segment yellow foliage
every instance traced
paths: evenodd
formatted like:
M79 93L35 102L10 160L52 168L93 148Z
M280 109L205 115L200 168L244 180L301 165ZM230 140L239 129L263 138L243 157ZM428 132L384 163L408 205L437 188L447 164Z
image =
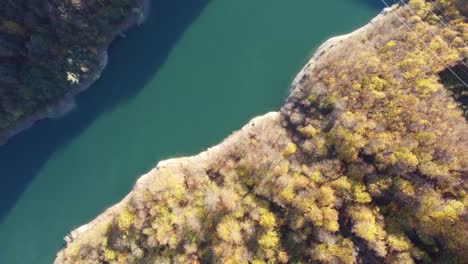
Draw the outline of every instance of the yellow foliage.
M392 41L388 41L383 48L386 49L392 48L392 47L396 46L396 41L394 40L390 40Z
M278 252L278 260L282 263L288 263L289 257L287 253L288 252L283 251L279 251L281 252Z
M449 171L447 170L450 169L446 166L435 163L431 161L425 161L418 165L418 169L422 174L427 176L430 178L435 178L439 176L443 176L448 175Z
M273 248L277 247L279 242L279 238L277 232L273 231L269 231L260 236L258 243L263 248Z
M395 184L398 190L399 190L404 194L408 196L414 196L414 190L413 186L409 181L399 178L397 180L396 178Z
M260 208L260 218L259 223L261 226L265 228L270 229L276 226L276 218L274 214L263 208Z
M385 80L375 75L373 76L372 76L369 83L368 84L368 88L371 90L382 90L385 86L388 83Z
M320 108L330 108L336 104L338 100L336 94L332 94L324 98L323 100L320 104ZM333 79L333 84L335 81L335 79Z
M318 183L321 182L322 178L321 172L319 170L315 170L315 171L311 173L309 177L311 181L316 182L314 183Z
M368 203L372 201L372 199L370 195L366 192L366 188L363 184L359 183L357 184L355 184L353 188L353 192L354 200L359 203Z
M335 232L339 230L338 217L338 213L335 209L329 208L324 208L322 209L323 215L323 225L328 231Z
M447 44L441 36L435 36L431 41L429 44L429 46L432 50L437 51L443 48L447 48Z
M129 228L133 223L135 216L127 210L124 210L118 217L118 225L120 230L124 231L128 231Z
M461 202L452 199L448 201L446 205L441 208L442 209L432 211L430 215L433 218L437 220L437 219L448 220L456 220L460 214L464 213L465 209L464 204Z
M175 249L176 248L179 241L178 242L178 237L175 235L171 235L173 236L170 236L168 240L168 244L171 249Z
M319 130L315 128L311 125L310 124L304 127L300 128L300 130L299 130L304 137L308 138L312 138L316 135L318 134Z
M344 239L338 243L334 244L326 244L324 243L320 244L314 249L312 259L316 261L320 261L320 263L336 263L351 264L355 263L355 257L354 247L352 241L348 239Z
M432 79L422 79L417 82L417 87L422 94L427 94L432 93L438 91L441 87L441 86L436 80Z
M289 203L294 199L295 195L294 190L290 187L284 188L286 189L281 190L279 194L282 199Z
M364 146L365 142L362 136L358 134L346 129L342 126L339 126L335 132L332 136L332 139L335 146L335 149L339 157L346 162L351 162L357 159L358 155L358 149Z
M374 56L370 56L369 58L368 56L367 64L369 67L376 68L381 64L381 60L378 57Z
M316 99L317 101L317 96L313 94L312 94L307 97L307 101L310 103L315 103Z
M217 234L219 238L227 242L231 242L237 244L239 244L242 240L241 229L239 223L233 219L228 218L224 218L223 221L220 222L217 227Z
M410 168L415 168L419 163L419 161L416 155L411 152L408 148L400 148L399 150L395 152L392 156L391 163L394 164L398 162L402 163Z
M289 156L295 154L297 150L297 146L294 143L290 142L289 142L286 147L283 151L283 155L285 156Z
M266 262L262 260L255 259L250 262L253 264L266 264Z
M334 194L334 191L330 186L322 185L319 189L317 200L319 204L323 207L328 206L333 206L336 200L336 198Z
M173 192L178 193L179 193L183 192L184 186L184 177L181 177L167 168L162 168L161 171L161 177L157 177L154 182L154 190L157 192L162 192L166 194L167 195L173 195ZM178 195L180 194L175 194Z
M105 260L110 261L115 260L117 256L116 252L110 249L106 248L105 250L104 248L104 256Z
M323 224L323 215L322 211L318 206L313 203L310 203L308 209L308 210L305 215L307 219L311 221L315 226L322 226Z
M369 192L373 194L379 194L384 191L389 189L392 183L392 179L388 177L383 177L385 178L380 178L376 180L376 181L369 184L368 187Z
M411 248L411 243L409 240L409 239L402 235L397 235L389 234L387 238L387 243L392 250L397 251L405 251Z
M427 5L425 1L426 0L410 0L408 4L409 6L419 17L424 18L426 17L431 10L431 6Z
M103 247L107 247L108 245L108 237L104 237L101 243L101 244Z
M376 242L386 237L382 227L376 221L375 215L373 213L368 207L360 206L361 207L352 208L349 213L353 221L353 231L357 236L362 238L370 242Z
M343 176L332 182L333 187L334 187L339 190L344 191L350 190L352 186L350 181L349 180L346 176Z

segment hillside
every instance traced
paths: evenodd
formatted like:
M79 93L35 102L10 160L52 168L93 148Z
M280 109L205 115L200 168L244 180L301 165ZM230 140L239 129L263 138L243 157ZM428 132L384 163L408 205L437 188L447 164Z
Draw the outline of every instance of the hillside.
M115 37L134 24L141 23L146 15L148 1L138 0L68 0L64 1L52 0L2 0L0 6L0 145L14 135L30 126L39 119L61 115L73 106L73 96L86 89L98 79L107 62L107 47Z
M464 69L468 56L468 27L465 2L441 0L410 0L408 4L386 9L366 26L348 35L332 38L322 45L294 80L287 100L279 112L273 112L257 118L216 146L196 156L164 161L140 178L129 195L91 222L72 232L66 239L66 245L58 254L54 264L72 263L466 263L468 248L467 180L468 174L468 125L459 102L465 88L459 84L468 81L456 74Z

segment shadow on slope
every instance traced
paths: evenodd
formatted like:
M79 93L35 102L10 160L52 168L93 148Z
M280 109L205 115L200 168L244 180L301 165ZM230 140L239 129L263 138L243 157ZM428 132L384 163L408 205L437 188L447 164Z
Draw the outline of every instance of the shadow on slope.
M0 223L4 218L53 152L72 140L88 127L100 114L113 108L127 99L136 95L155 74L164 62L181 35L207 4L209 0L193 0L189 1L175 0L171 1L159 0L151 0L151 13L147 22L137 29L130 31L124 41L117 40L119 44L110 46L110 53L109 64L102 76L89 90L78 96L77 100L78 108L61 119L41 121L32 128L15 137L6 145L0 148L0 173L2 180L0 187Z
M463 112L466 119L468 120L468 87L464 85L468 82L468 68L461 62L456 65L450 68L446 69L439 74L441 81L445 88L449 90L452 96L458 103Z

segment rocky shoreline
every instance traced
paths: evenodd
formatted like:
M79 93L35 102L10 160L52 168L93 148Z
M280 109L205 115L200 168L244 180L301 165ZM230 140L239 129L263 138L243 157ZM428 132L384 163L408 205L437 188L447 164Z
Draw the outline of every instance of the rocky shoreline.
M95 71L89 75L90 76L79 84L72 87L62 98L57 101L49 103L49 104L36 112L21 119L13 126L0 133L0 146L6 144L12 137L33 126L38 121L49 118L53 119L62 117L69 112L74 109L76 105L75 101L75 97L82 92L86 91L94 83L99 79L108 62L108 55L107 50L109 46L114 40L132 27L141 25L148 18L150 10L150 0L138 0L140 4L139 10L135 10L135 12L113 32L110 33L108 40L98 51L98 64Z

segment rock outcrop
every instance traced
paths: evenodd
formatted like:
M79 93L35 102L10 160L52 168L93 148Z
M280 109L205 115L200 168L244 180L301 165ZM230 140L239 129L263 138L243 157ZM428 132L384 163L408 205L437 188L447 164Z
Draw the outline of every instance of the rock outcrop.
M467 178L468 174L468 125L458 104L440 82L438 75L468 57L468 23L451 1L412 0L406 5L388 8L368 25L349 35L331 39L321 46L294 81L288 98L281 110L256 118L218 145L194 157L173 159L161 162L151 171L140 178L129 195L90 223L79 228L66 237L65 247L58 253L55 263L394 263L465 263L468 250ZM441 17L448 22L444 26L440 22Z

